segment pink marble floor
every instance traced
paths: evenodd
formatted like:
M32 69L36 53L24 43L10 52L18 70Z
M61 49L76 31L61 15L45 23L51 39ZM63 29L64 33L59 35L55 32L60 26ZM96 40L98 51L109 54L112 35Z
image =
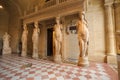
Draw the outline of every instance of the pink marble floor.
M36 60L34 59L20 57L16 55L12 54L13 55L6 55L0 56L0 80L118 80L118 76L117 72L113 70L110 66L104 63L99 63L91 62L89 67L83 68L76 65L67 64L65 63L61 64L57 64L51 61L39 59ZM32 65L31 67L21 68L22 64L23 65L28 63L32 63Z

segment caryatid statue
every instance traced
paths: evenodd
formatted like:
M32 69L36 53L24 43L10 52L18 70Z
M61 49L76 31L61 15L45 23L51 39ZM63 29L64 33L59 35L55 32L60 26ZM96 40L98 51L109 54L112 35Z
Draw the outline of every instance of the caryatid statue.
M33 44L33 52L32 57L35 58L39 58L39 47L38 49L39 45L38 47L39 43L39 36L40 30L38 26L38 23L36 21L34 25L35 28L33 30L32 40Z
M60 17L57 17L56 20L56 24L54 26L54 34L53 32L54 40L54 61L58 63L59 63L63 62L61 61L61 57L62 53L61 54L62 50L61 52L62 48L62 33L61 28L62 30L62 25L60 23Z
M79 16L81 16L77 23L77 30L78 34L79 48L80 51L78 64L80 66L88 66L89 65L88 58L88 48L89 38L89 34L87 20L85 18L85 14L83 11L82 14Z
M21 56L25 57L27 54L27 38L28 32L26 24L24 24L23 29L24 29L22 35L21 42L22 40L22 52Z
M5 54L11 54L12 51L11 50L10 43L9 45L10 41L10 36L6 31L3 37L3 49L2 53Z

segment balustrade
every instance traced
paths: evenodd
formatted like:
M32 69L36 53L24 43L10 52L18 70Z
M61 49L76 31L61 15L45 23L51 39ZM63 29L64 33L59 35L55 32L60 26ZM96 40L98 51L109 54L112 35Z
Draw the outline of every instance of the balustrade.
M64 2L68 1L70 0L52 0L48 1L43 4L41 4L33 8L26 11L26 14L30 14L40 10L44 8L50 7L55 5L60 4Z

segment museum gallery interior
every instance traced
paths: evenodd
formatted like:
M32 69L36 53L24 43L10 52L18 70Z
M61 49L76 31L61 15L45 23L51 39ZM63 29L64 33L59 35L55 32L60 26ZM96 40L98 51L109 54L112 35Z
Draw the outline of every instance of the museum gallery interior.
M0 0L0 80L120 80L120 0Z

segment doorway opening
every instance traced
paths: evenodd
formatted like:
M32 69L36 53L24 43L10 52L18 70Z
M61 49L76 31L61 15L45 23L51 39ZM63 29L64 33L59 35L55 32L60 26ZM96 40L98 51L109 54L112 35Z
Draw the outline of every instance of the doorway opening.
M53 56L53 28L48 28L47 31L47 56Z

